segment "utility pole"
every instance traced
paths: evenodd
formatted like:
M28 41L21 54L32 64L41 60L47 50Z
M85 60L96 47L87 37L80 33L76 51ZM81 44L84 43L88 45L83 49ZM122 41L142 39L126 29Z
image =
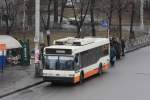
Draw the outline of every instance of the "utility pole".
M131 2L131 10L132 8L131 15L131 19L130 28L130 32L129 39L135 39L135 36L133 28L134 21L135 9L135 3L133 2Z
M58 0L54 0L54 28L56 28L58 23Z
M92 32L92 36L96 36L95 27L94 14L94 10L95 0L91 0L91 5L90 9L91 17L91 22Z
M35 45L35 49L39 49L39 40L40 36L39 38L40 34L40 0L35 0L35 40L34 38Z
M35 0L35 36L34 40L35 44L35 75L36 77L40 75L40 63L39 59L40 55L39 44L40 40L39 42L40 38L40 0Z

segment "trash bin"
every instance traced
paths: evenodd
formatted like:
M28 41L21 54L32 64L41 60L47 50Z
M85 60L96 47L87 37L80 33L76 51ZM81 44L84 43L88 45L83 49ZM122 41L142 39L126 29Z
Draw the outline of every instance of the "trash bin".
M29 40L25 41L21 41L20 39L21 46L22 44L21 53L21 65L25 65L26 66L30 65L30 51L29 44Z

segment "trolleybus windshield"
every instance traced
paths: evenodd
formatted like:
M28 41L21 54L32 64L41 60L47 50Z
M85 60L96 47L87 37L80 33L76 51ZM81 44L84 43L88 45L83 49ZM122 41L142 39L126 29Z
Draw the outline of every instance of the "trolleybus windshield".
M74 70L74 57L72 56L46 56L45 63L45 69L50 70Z

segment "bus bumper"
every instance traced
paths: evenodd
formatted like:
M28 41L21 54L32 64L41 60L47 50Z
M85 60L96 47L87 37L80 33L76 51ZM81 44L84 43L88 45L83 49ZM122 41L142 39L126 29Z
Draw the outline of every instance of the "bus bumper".
M48 82L52 82L65 83L74 83L74 77L43 77L43 81Z

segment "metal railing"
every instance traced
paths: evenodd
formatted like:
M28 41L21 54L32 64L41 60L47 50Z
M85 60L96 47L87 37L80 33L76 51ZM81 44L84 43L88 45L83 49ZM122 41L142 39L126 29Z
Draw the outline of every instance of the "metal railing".
M126 45L125 52L128 52L133 51L140 48L150 45L150 34L145 35L140 37L135 38L137 39L128 40L126 41Z

